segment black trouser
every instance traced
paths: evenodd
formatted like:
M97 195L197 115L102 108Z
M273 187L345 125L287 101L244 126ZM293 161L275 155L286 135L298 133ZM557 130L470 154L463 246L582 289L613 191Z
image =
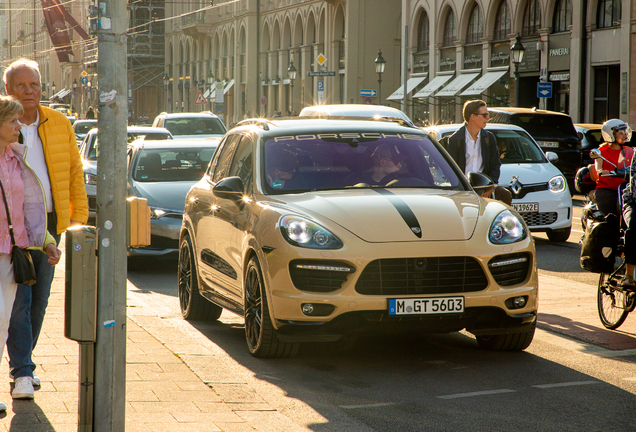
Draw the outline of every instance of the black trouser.
M636 217L633 217L636 205L636 203L631 203L623 206L623 219L627 228L624 235L624 252L626 264L636 265Z
M612 213L620 218L620 215L618 205L618 191L613 189L599 188L594 190L594 195L593 199L597 205L598 209L605 215Z

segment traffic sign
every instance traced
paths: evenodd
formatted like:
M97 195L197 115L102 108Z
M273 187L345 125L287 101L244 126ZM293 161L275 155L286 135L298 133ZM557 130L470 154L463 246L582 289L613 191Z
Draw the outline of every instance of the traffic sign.
M86 77L88 75L86 71L82 71L81 73L82 77Z
M324 66L325 62L326 64L327 58L323 55L325 54L320 53L316 58L315 60L320 66Z
M267 98L264 96L262 96L260 100L262 105L266 105L267 101Z
M195 101L194 103L197 104L206 104L207 102L206 98L203 95L202 91L199 91Z
M86 77L82 77L80 81L81 81L81 84L86 85L88 84L88 78Z
M320 91L318 92L324 91L324 81L317 81L317 91Z
M333 71L322 71L320 72L308 72L308 76L312 77L319 76L335 76L337 72Z
M369 105L373 104L373 101L371 97L369 96L368 96L364 98L364 104L369 104Z
M127 100L128 104L132 104L133 103L133 99L132 97L128 97Z
M541 82L537 83L537 97L540 98L552 98L552 82Z
M377 95L377 91L372 89L360 89L360 96L363 97L376 97Z
M215 108L214 108L216 112L223 112L224 110L224 104L217 104L219 103L215 104Z

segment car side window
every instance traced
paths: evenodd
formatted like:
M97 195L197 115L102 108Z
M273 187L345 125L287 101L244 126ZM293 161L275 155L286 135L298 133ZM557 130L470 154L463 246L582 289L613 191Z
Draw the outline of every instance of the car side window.
M240 135L232 135L226 139L214 160L212 170L213 168L212 181L215 183L228 176L229 168L234 154L241 137Z
M252 142L251 138L247 136L243 136L237 148L236 152L229 170L229 176L237 176L241 178L245 186L245 190L250 190L253 169L252 152Z

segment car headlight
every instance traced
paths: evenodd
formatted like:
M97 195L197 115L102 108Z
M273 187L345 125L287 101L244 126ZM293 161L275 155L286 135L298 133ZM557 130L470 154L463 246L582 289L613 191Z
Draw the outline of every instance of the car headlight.
M85 184L92 185L97 185L97 175L88 173L84 173Z
M303 218L295 216L286 216L281 219L280 226L284 237L292 245L306 248L325 249L340 249L343 245L342 241L333 234L321 226L315 223Z
M509 210L505 210L496 217L491 226L489 232L489 239L492 244L508 244L520 241L527 237L527 231L523 222L519 217Z
M162 217L167 213L165 210L157 208L152 208L151 206L151 219L158 219Z
M566 183L565 178L561 175L557 175L549 180L548 185L548 190L549 190L553 193L559 193L564 191L566 187Z

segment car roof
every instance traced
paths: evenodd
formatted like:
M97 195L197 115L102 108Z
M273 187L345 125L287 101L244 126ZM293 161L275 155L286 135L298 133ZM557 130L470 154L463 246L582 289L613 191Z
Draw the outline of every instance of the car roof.
M407 126L403 126L395 122L384 120L374 120L367 118L326 118L320 119L316 118L296 117L294 118L250 119L241 122L232 130L239 130L246 129L260 131L264 134L269 135L278 135L282 133L296 134L313 133L325 131L325 133L343 131L349 132L361 129L371 132L386 132L405 133L410 134L423 132L421 129Z
M602 124L579 123L578 123L573 125L576 127L574 128L579 128L591 130L598 130L602 128Z
M422 128L424 130L433 130L444 133L450 131L454 131L465 125L457 123L458 124L447 124L430 126ZM497 123L487 123L486 128L488 130L514 130L526 132L522 127L516 125Z
M148 133L152 133L163 132L170 135L170 131L168 129L161 127L157 127L135 126L128 126L127 129L127 133L141 133L145 132ZM99 128L95 127L88 132L97 133L98 129Z
M564 113L546 110L542 110L535 108L537 107L532 108L510 107L487 107L488 111L495 112L513 114L548 114L564 116L569 116Z
M208 111L201 111L203 112L189 113L169 113L164 112L158 115L169 119L172 118L197 118L206 117L219 118L216 115Z
M210 148L218 146L221 138L206 138L204 139L192 139L186 140L182 139L164 140L135 140L128 146L133 147L142 147L146 149L163 149L196 148Z
M300 117L325 115L332 116L367 117L372 117L376 115L402 118L411 122L410 118L403 112L396 108L378 105L354 104L333 104L331 105L317 105L303 108L299 115Z

